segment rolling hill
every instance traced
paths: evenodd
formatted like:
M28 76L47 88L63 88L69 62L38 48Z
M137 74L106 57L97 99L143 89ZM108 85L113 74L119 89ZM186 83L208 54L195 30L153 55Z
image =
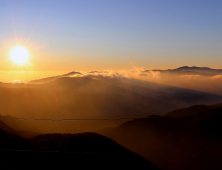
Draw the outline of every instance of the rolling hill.
M106 137L96 134L90 133L70 135L72 134L49 134L35 137L31 139L24 139L15 135L0 129L0 139L1 137L0 146L0 151L1 155L0 162L0 168L3 169L48 169L54 169L63 168L67 169L79 167L84 168L103 168L108 166L111 167L128 168L130 167L142 169L158 170L159 168L144 158L124 148Z
M194 106L170 112L164 116L151 116L145 119L136 119L125 123L115 128L108 128L97 132L108 137L116 141L123 146L141 155L150 160L162 169L164 170L183 169L221 169L222 167L221 160L222 162L222 145L221 147L222 138L221 131L222 127L221 123L222 117L222 108L221 104L216 105L204 106L205 105L198 106Z

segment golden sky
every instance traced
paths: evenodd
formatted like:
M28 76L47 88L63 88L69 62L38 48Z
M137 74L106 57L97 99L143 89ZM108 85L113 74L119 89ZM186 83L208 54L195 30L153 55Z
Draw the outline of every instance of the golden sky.
M97 0L93 1L85 0L76 2L67 0L62 1L42 0L35 1L21 0L19 1L13 0L11 1L2 1L0 7L0 73L0 81L18 79L22 78L15 75L27 75L22 77L23 79L38 78L40 75L44 77L56 73L64 73L77 70L81 71L104 70L131 70L134 66L146 69L171 69L186 65L203 67L220 68L222 60L222 28L222 2L218 1L213 2L202 2L201 6L196 2L190 0L186 1L174 2L136 1L132 0L114 1L102 1ZM17 46L24 46L29 52L28 62L22 66L14 63L10 60L10 51ZM20 73L13 72L18 70Z

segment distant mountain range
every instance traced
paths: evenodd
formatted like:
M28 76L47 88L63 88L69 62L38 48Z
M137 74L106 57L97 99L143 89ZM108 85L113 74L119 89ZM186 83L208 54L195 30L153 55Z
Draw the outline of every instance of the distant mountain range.
M82 73L73 71L71 72L70 72L66 74L55 76L45 78L34 80L29 81L28 83L31 84L41 84L48 83L48 82L56 80L57 78L68 77L76 75L82 75Z
M187 66L183 66L175 69L168 69L164 70L160 69L149 70L141 71L145 73L148 72L152 71L155 72L159 72L163 75L168 75L169 77L169 73L171 75L198 75L205 76L209 77L218 75L222 75L222 69L214 69L207 67L199 67L193 66L191 67ZM81 72L75 71L73 71L66 74L55 76L45 78L34 80L29 81L28 83L31 84L43 84L54 80L58 78L64 77L83 76ZM88 72L88 74L100 73L104 73L103 72L95 71L90 71L92 72Z
M192 67L186 66L182 66L184 67L181 67L174 69L161 70L161 69L150 70L146 70L143 72L155 71L159 72L164 75L166 74L170 75L168 74L175 75L194 75L209 76L222 75L222 69L214 69L207 67L198 67L194 66Z

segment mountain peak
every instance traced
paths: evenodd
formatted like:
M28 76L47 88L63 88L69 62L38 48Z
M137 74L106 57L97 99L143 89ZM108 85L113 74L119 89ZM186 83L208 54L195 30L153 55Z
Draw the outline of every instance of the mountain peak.
M178 68L177 69L177 70L186 69L212 69L208 67L201 67L193 66L191 67L187 66L183 66Z

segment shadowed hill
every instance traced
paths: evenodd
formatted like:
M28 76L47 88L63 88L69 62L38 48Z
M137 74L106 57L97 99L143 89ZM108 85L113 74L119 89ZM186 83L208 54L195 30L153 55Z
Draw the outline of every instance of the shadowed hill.
M30 142L18 136L1 129L0 130L0 139L1 137L0 144L0 151L3 150L11 149L11 150L15 149L22 150L37 150L40 148L35 145L34 145Z
M87 163L89 167L107 167L107 165L114 167L123 167L121 168L131 167L143 169L160 169L145 159L124 148L115 142L111 140L106 137L96 134L92 133L84 133L82 134L50 134L38 136L31 139L31 141L39 145L52 151L70 152L74 152L72 159L76 161L73 162L78 165L86 166Z
M0 152L1 156L0 161L0 168L3 169L13 169L26 168L30 167L31 164L36 163L36 157L30 152L24 152L27 150L32 151L30 150L34 150L39 151L44 149L18 136L1 129L0 130Z
M0 162L0 169L31 169L52 169L56 169L60 168L71 169L78 167L85 168L103 168L109 166L115 168L117 167L122 168L129 168L131 167L143 169L157 170L160 169L144 158L122 147L115 142L107 138L100 135L91 133L71 135L67 134L50 134L42 136L38 136L30 140L26 140L22 138L2 130L0 130L0 139L1 137L0 145L1 143L0 150L1 155Z
M0 129L1 129L19 136L27 138L39 135L42 133L38 132L40 130L34 126L33 127L34 122L24 121L26 120L20 120L15 117L11 116L0 116L0 117L2 121L0 123ZM13 130L12 128L13 126Z
M208 106L195 106L175 111L168 114L169 116L162 117L158 116L152 116L145 119L138 119L127 122L115 128L109 128L97 132L108 137L116 141L123 146L137 153L142 155L146 158L151 161L164 170L183 169L181 170L190 169L222 169L222 145L221 147L222 138L221 131L222 127L221 123L222 119L222 108L220 104L216 105ZM171 115L180 115L178 118Z
M222 112L221 108L222 110L222 104L216 104L214 105L208 105L210 106L204 105L196 105L189 107L185 108L172 111L166 114L166 116L185 116L194 115L209 114L222 113L221 110Z
M0 129L5 131L10 132L8 133L18 134L18 132L2 121L0 121Z

